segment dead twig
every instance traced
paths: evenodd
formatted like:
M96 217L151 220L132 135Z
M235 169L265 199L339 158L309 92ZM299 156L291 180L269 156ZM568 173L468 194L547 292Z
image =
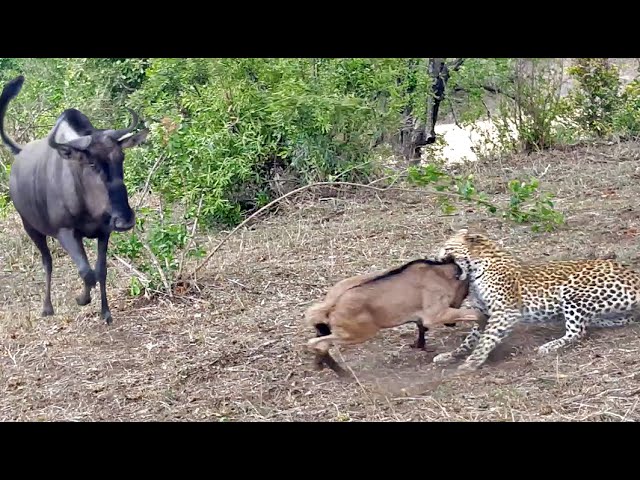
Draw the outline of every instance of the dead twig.
M158 271L162 282L168 294L172 299L173 293L157 258L151 249L146 242L143 242L143 246L147 251L151 260Z
M191 230L188 241L182 253L180 262L177 274L175 279L180 279L184 265L184 261L187 253L193 241L199 218L204 197L201 195L199 202L197 210L195 217L194 223Z
M120 262L120 263L126 267L133 273L141 280L142 280L145 285L148 285L149 281L148 277L143 273L134 267L129 263L126 261L121 257L117 255L114 255L114 258Z
M135 210L138 210L142 203L148 191L150 182L153 175L160 164L166 157L162 154L156 161L149 173L142 191L142 193L136 205Z
M252 214L232 230L226 237L222 239L203 261L195 268L191 275L194 276L203 268L228 239L250 221L266 210L288 198L303 191L316 187L327 186L348 186L372 190L377 192L398 191L413 193L430 193L457 198L463 198L460 194L448 192L441 192L436 190L426 189L407 189L395 187L376 187L371 185L348 182L317 182L303 186L275 199Z

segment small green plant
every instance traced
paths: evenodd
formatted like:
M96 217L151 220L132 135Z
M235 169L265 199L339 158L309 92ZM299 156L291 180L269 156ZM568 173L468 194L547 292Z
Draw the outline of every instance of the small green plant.
M531 223L533 231L537 232L541 230L547 231L551 231L558 225L564 223L564 216L554 208L553 195L548 192L537 196L539 185L539 181L534 178L527 182L519 180L513 180L509 182L508 186L510 193L510 200L508 209L502 215L517 223ZM533 205L526 209L524 209L526 202L533 199Z
M485 208L491 214L499 214L503 217L517 223L529 223L533 231L552 231L558 225L564 223L564 216L556 210L552 198L552 193L539 193L539 181L534 178L527 182L520 180L513 180L509 182L508 187L510 194L510 198L508 206L502 209L488 199L486 193L478 191L472 175L462 176L451 176L434 165L429 164L423 167L411 167L408 172L408 179L411 183L422 186L432 186L436 192L454 193L467 203L474 203ZM443 214L451 214L455 212L456 208L450 195L438 195L438 202Z
M137 296L146 292L157 291L171 293L173 286L182 264L183 258L201 258L205 253L203 248L195 244L187 228L186 220L171 221L172 213L171 209L165 207L162 212L154 212L149 209L141 209L138 215L136 224L133 231L119 234L113 237L114 252L128 259L143 277L138 274L131 277L130 292L131 296Z

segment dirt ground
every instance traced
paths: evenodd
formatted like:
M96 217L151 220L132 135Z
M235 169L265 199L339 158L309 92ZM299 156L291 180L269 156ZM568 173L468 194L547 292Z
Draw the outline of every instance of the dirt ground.
M107 327L99 319L99 294L88 307L78 307L73 299L82 286L70 259L55 243L53 289L54 317L40 318L44 278L39 255L23 232L14 212L2 222L0 239L0 419L40 421L358 421L615 421L639 419L640 365L640 327L592 331L588 338L572 349L543 358L534 353L537 346L564 333L561 326L517 328L481 371L462 377L452 376L453 368L435 367L430 361L435 354L455 348L470 326L442 327L427 334L427 352L409 348L418 332L410 325L384 331L365 345L334 350L335 357L354 372L357 381L340 381L330 370L314 371L303 345L314 333L301 321L304 309L322 296L331 284L346 276L389 267L433 252L452 230L464 226L488 233L517 255L530 261L615 255L622 262L640 269L640 210L637 203L640 174L640 143L562 150L455 168L473 173L480 188L504 200L507 180L532 174L541 178L541 187L557 194L557 207L566 215L568 223L552 234L534 234L529 229L466 207L450 217L442 214L429 193L401 192L348 192L283 205L276 213L231 237L198 278L200 290L179 298L135 299L128 296L129 275L112 262L109 276L113 326ZM209 250L222 238L222 233L205 240Z

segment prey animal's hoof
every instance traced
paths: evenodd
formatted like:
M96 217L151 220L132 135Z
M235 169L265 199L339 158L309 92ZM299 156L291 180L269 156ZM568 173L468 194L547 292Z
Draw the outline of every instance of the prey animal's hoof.
M108 311L104 313L103 312L102 317L103 319L107 325L111 325L113 320L110 311Z
M421 342L417 340L409 346L411 347L409 348L424 350L425 348L426 342Z
M42 317L54 316L54 310L52 306L50 305L48 306L44 306L42 311L41 313Z

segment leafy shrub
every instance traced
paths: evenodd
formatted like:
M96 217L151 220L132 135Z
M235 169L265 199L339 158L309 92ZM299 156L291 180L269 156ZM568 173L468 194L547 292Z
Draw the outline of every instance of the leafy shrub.
M395 60L323 59L152 59L144 84L131 98L151 121L151 148L132 157L129 180L139 185L159 156L165 157L152 181L152 186L170 202L181 200L185 202L187 210L192 213L199 199L203 197L202 220L207 226L216 223L228 225L239 223L243 212L255 209L278 193L270 186L275 172L287 172L289 190L300 184L342 175L344 179L359 180L372 174L371 147L380 129L389 128L398 123L400 104L395 81L403 64ZM380 96L388 99L381 108L379 102Z
M507 186L510 193L509 203L507 207L501 207L495 203L490 201L484 192L479 192L474 182L472 175L462 176L451 176L438 167L432 164L421 167L410 167L408 174L408 180L412 183L422 186L433 185L435 192L444 192L438 199L444 214L450 214L456 211L450 194L454 194L462 201L484 207L489 214L500 214L502 217L518 223L529 223L533 232L552 231L559 225L564 224L564 216L555 209L551 193L539 191L539 181L534 178L527 182L516 179L510 181Z
M185 259L202 257L205 252L196 242L188 230L188 223L186 219L177 217L171 208L165 207L158 211L142 207L138 213L135 226L133 231L112 236L112 247L115 254L120 255L133 262L137 271L131 276L130 294L136 296L146 291L163 291L170 294Z
M635 79L626 86L621 95L620 100L620 105L613 122L615 130L625 136L636 136L640 134L640 80Z
M613 132L616 114L620 104L619 88L620 82L618 69L605 58L578 58L568 70L570 75L577 81L577 85L570 93L567 100L569 106L568 110L573 116L577 124L587 133L600 137L608 135Z

